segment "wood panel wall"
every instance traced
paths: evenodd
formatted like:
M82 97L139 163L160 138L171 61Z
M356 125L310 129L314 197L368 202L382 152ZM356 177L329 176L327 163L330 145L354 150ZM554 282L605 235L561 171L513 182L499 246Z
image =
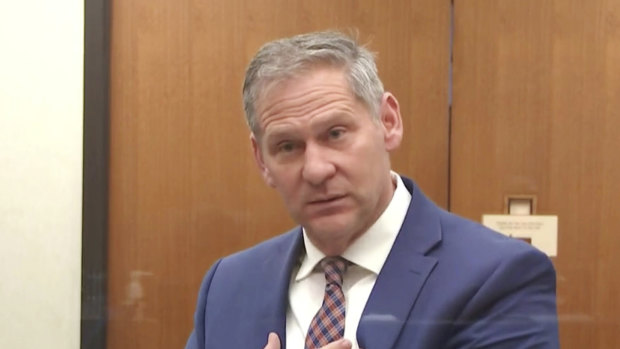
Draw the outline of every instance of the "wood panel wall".
M537 197L538 214L559 215L558 256L554 258L558 279L558 304L562 348L610 348L618 346L620 329L620 217L617 200L620 193L620 2L612 0L559 0L551 1L529 0L455 0L453 103L451 145L451 210L476 220L484 213L503 213L505 195L528 194Z
M312 30L358 28L363 41L368 41L372 50L379 53L378 65L386 87L400 99L405 127L405 140L400 151L394 154L394 168L417 179L424 190L441 205L447 205L448 188L448 102L450 31L450 0L385 1L380 0L298 1L133 0L111 2L110 148L108 290L108 348L178 348L183 346L192 326L192 317L199 285L204 272L217 258L252 245L293 226L278 196L263 184L253 163L241 106L241 84L246 64L259 47L268 40Z

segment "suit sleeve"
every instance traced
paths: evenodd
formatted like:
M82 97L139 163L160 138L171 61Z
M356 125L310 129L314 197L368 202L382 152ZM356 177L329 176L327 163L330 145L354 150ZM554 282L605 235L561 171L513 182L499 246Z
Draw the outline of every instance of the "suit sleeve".
M205 334L206 312L207 298L210 286L214 275L221 260L218 260L207 273L202 282L198 296L198 300L194 317L194 328L188 339L185 349L205 349Z
M546 348L559 348L556 302L556 281L554 268L548 257L536 249L521 249L515 256L502 260L466 305L457 322L455 333L449 341L448 348L500 348L505 349Z

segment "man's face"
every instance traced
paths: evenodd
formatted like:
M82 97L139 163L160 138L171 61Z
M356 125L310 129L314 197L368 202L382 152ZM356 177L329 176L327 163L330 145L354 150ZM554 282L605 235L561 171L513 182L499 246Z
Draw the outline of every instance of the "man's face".
M368 108L354 97L341 70L330 68L317 68L301 76L287 80L270 87L257 103L258 123L261 131L259 135L251 135L254 154L265 181L279 192L292 217L305 228L311 241L326 254L340 254L356 238L367 230L379 217L391 199L394 188L390 175L389 151L397 147L402 137L402 125L396 99L389 92L384 95L381 103L380 120L373 120Z

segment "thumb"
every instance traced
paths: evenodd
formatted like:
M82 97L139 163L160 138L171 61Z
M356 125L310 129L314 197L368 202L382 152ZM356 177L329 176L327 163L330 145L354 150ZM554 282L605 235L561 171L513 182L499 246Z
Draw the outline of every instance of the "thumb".
M349 340L344 338L331 343L321 348L322 349L351 349L352 347L352 342Z
M268 340L266 346L265 345L264 349L280 349L281 347L280 341L278 336L276 333L272 332L268 334Z

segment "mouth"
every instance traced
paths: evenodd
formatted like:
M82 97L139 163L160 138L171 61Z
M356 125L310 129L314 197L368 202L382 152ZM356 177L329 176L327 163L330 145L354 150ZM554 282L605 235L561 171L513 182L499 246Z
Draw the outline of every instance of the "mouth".
M344 195L333 195L329 196L316 198L313 199L308 202L309 205L321 205L333 203L344 198L346 196Z

